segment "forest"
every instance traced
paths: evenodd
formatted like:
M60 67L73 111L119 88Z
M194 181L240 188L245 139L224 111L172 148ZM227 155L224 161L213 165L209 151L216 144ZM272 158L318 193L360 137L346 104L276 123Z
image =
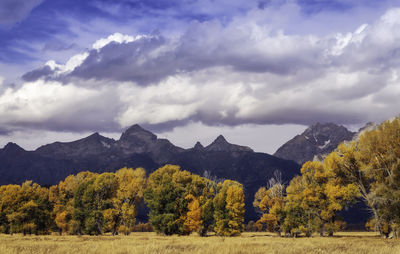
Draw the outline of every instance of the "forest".
M204 237L211 232L220 236L238 236L245 230L244 219L244 188L239 182L200 176L181 169L176 165L165 165L147 176L145 170L141 168L134 169L124 168L114 172L99 173L83 172L69 176L55 186L43 187L29 180L19 185L4 185L0 187L0 233L47 234L54 232L61 234L83 235L120 234L127 235L139 229L143 231L152 230L164 235L188 235L195 232ZM339 215L340 211L360 200L370 209L371 216L366 225L366 229L379 232L382 237L397 237L400 229L400 118L398 117L384 122L375 129L366 131L352 141L343 143L321 161L308 161L302 165L301 174L292 179L286 187L277 172L254 196L254 207L260 214L259 220L248 224L246 228L250 230L274 232L278 235L296 237L301 235L308 237L315 233L325 236L330 236L346 227ZM138 208L144 202L149 209L149 222L145 224L136 222Z

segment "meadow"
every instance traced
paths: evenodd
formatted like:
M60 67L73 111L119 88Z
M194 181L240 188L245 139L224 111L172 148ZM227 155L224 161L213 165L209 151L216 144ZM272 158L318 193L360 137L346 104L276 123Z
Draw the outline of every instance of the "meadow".
M247 232L238 237L223 237L211 236L203 238L196 235L186 236L161 236L151 232L133 233L128 236L113 236L109 235L95 236L73 236L67 235L63 236L55 235L38 236L8 235L0 235L0 253L18 253L22 254L33 253L37 254L46 253L50 254L85 253L114 253L118 254L131 253L159 253L167 254L171 253L212 254L279 253L299 254L304 253L324 253L341 254L345 253L360 254L369 253L386 254L400 253L400 239L382 239L374 232L346 232L338 233L333 237L324 237L314 236L310 238L280 238L268 233L263 232L259 233Z

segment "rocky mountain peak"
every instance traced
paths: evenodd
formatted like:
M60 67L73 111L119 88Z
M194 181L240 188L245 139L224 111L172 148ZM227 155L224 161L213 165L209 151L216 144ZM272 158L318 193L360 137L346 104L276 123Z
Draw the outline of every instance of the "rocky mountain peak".
M317 122L306 129L302 134L303 135L320 135L318 134L326 135L330 135L335 131L347 131L347 129L345 127L337 125L333 123L321 123Z
M199 141L197 142L196 143L194 147L192 148L196 150L200 150L204 149L204 147Z
M229 144L223 135L219 135L214 141L213 143L224 144Z
M89 138L89 137L93 138L97 138L101 136L100 135L98 132L96 132L87 137Z
M24 152L25 150L21 147L15 143L11 142L10 142L6 144L3 149L4 152L13 152L11 153L20 152Z
M140 126L140 125L136 124L130 127L124 132L122 134L120 140L121 141L144 142L148 143L149 142L153 142L157 140L157 136L151 132L144 129Z
M226 140L224 136L220 135L208 146L204 148L207 151L216 151L235 152L253 152L253 150L251 148L244 146L235 145L230 143Z
M149 131L144 129L137 124L135 124L129 128L122 134L120 139L116 143L116 147L118 151L125 156L128 156L134 154L149 154L153 160L159 163L163 163L176 154L184 150L184 149L174 146L169 140L165 139L159 139L156 135Z
M97 132L96 132L92 134L87 137L82 139L82 142L90 143L91 142L99 142L97 141L101 140L101 135Z
M348 130L343 126L337 125L333 123L315 123L307 128L302 134L298 135L279 148L274 155L281 158L286 159L293 160L300 164L301 164L316 157L332 152L341 142L351 140L354 136L356 134Z

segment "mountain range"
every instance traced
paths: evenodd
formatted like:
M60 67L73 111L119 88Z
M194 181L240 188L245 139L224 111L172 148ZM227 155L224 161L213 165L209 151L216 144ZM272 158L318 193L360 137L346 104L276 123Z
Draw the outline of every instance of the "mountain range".
M96 133L84 138L71 142L60 142L44 145L33 151L27 151L13 143L8 143L0 152L0 184L20 183L26 180L32 180L43 185L51 185L56 184L68 175L87 170L99 173L109 171L114 171L123 167L129 167L133 168L142 167L149 173L166 164L175 164L193 173L218 179L233 179L243 184L246 198L246 221L256 220L258 216L252 205L255 193L260 186L265 186L269 178L273 177L276 171L280 172L283 181L287 184L295 175L299 174L300 165L304 162L321 156L334 150L339 143L354 138L357 134L349 131L344 127L330 123L324 124L317 123L311 126L278 149L274 155L255 152L249 147L231 144L221 134L210 145L204 146L198 141L193 148L185 149L176 146L166 139L161 139L151 132L137 125L132 126L122 133L121 137L117 140L111 139Z

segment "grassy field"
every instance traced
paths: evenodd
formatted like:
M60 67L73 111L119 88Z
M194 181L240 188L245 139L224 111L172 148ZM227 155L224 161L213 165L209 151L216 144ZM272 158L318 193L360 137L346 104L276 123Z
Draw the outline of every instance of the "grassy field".
M44 253L52 254L63 253L116 253L120 254L127 253L184 253L199 254L209 253L213 254L258 253L291 253L295 254L304 253L350 253L354 254L363 253L386 253L391 254L400 253L400 239L382 239L374 233L339 233L334 237L292 238L279 238L266 233L245 233L239 237L226 238L213 236L202 238L196 235L190 236L174 236L170 237L164 236L159 236L154 233L133 233L129 236L59 236L55 235L49 236L0 235L0 253L33 253L37 254Z

